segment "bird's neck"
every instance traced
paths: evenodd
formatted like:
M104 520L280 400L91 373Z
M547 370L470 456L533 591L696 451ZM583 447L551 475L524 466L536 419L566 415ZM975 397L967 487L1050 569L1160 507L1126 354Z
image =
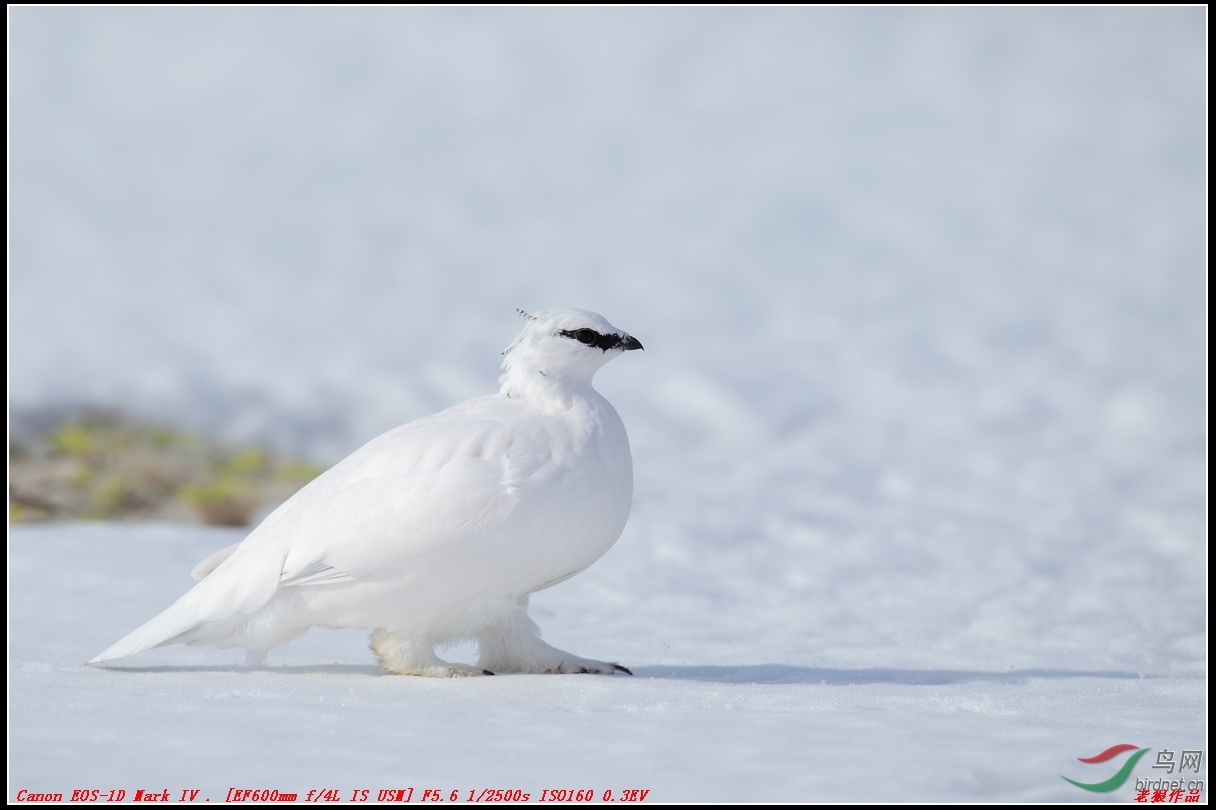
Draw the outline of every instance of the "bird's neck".
M591 383L595 370L578 369L574 370L557 366L542 368L530 363L511 363L499 378L500 392L510 398L527 398L543 402L547 401L559 406L567 406L576 398L598 397Z

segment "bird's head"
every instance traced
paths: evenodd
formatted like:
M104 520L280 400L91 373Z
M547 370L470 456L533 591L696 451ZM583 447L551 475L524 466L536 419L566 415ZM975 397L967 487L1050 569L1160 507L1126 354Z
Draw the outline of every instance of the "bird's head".
M554 383L561 385L589 384L596 371L610 360L626 351L644 348L637 339L612 325L597 313L577 309L544 310L533 314L518 310L527 323L522 332L504 352L502 384L504 392Z

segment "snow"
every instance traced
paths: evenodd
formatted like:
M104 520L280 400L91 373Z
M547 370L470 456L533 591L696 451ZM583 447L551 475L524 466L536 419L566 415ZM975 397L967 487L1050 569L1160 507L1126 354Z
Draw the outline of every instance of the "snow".
M187 646L157 650L104 670L83 667L81 661L159 610L192 584L187 572L197 559L240 536L231 530L160 525L130 526L76 524L15 529L10 551L10 797L18 790L112 789L201 790L200 798L220 801L230 787L299 792L324 789L425 789L523 789L536 795L545 788L649 789L649 800L760 801L840 800L1075 801L1091 797L1060 779L1060 774L1088 782L1099 768L1076 763L1119 741L1177 750L1202 748L1206 740L1206 680L1195 677L1087 668L967 668L944 654L935 666L841 666L805 638L800 652L776 649L770 640L790 633L800 611L733 606L747 621L719 621L694 594L663 591L664 577L639 575L616 554L576 579L534 597L547 638L583 654L617 658L634 667L635 676L521 676L444 680L388 676L374 664L362 632L317 630L273 652L266 666L245 670L239 652ZM930 606L908 623L934 617ZM781 588L779 583L751 582L753 588Z
M63 524L10 531L10 788L202 788L216 801L227 787L651 788L660 800L1091 800L1059 776L1088 780L1100 767L1075 762L1118 742L1178 750L1206 745L1206 70L1205 9L133 9L24 7L10 10L10 406L16 416L80 404L105 405L333 461L387 428L495 388L498 353L519 331L513 308L583 307L599 312L646 344L597 378L631 433L636 475L634 512L619 545L588 572L536 597L538 620L555 646L634 667L636 678L509 677L437 682L379 676L359 634L315 630L248 672L235 652L176 646L100 671L80 664L184 593L192 564L238 536L218 529Z

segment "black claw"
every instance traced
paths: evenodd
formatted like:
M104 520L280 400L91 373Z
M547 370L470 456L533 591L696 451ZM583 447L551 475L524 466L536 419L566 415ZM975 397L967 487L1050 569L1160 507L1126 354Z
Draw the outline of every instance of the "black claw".
M489 670L487 670L483 669L482 671L484 675L492 676L496 674L495 673Z
M619 671L631 676L634 674L627 668L621 665L617 664L613 664L614 671Z

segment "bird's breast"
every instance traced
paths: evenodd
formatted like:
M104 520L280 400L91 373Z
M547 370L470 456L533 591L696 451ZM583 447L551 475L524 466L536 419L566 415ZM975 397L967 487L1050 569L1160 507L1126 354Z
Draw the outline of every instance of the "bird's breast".
M518 571L519 589L525 592L549 585L586 568L610 548L622 533L632 504L632 467L627 436L617 414L603 401L603 407L573 412L567 422L546 425L548 458L533 467L528 477L511 483L510 489L517 494L518 523L504 527L503 541L507 544L508 566Z

